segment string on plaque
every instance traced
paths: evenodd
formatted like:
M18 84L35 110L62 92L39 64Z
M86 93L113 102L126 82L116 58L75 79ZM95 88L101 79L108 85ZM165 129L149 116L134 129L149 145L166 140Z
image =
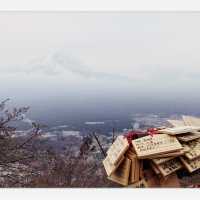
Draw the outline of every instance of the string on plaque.
M141 131L137 131L131 130L133 131L130 131L126 133L122 136L124 136L124 139L125 137L130 145L132 141L132 140L137 139L140 134L145 134Z
M152 136L156 134L158 134L158 130L160 129L156 128L148 128L146 132L148 136L149 135Z

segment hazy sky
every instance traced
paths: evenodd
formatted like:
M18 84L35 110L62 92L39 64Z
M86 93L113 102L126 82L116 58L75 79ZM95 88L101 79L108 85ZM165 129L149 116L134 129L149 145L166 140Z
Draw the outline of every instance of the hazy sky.
M184 105L197 105L200 100L199 88L200 82L200 25L200 13L147 13L143 12L137 13L77 13L79 12L69 13L15 12L0 12L0 83L1 99L9 97L15 102L21 105L33 105L43 104L37 109L50 109L58 104L71 107L73 105L80 107L90 104L95 109L96 104L120 105L120 103L128 104L132 102L153 102L154 106L160 102L176 102L175 106L181 103L184 112Z

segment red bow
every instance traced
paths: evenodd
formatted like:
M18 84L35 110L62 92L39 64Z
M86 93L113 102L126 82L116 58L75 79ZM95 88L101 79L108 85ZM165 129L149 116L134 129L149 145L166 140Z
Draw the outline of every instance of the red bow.
M144 132L138 131L130 131L124 134L124 138L126 138L127 139L129 144L131 144L132 140L138 138L138 135Z
M150 135L152 136L156 134L158 134L158 132L159 128L148 128L146 132L138 131L130 131L124 134L124 138L125 138L127 139L129 144L131 144L132 140L137 139L139 136L142 137L146 135Z
M156 134L158 134L158 129L156 128L148 128L147 130L147 134L152 136Z

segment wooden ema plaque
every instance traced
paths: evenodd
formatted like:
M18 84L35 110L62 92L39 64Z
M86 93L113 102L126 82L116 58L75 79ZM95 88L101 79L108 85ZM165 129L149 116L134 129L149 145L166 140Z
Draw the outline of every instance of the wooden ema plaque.
M173 158L175 159L172 159L168 161L161 164L157 165L156 166L161 173L164 177L169 175L182 168L182 164L178 158Z
M174 127L181 127L187 125L183 122L185 121L179 120L166 120Z
M193 126L200 127L200 118L195 117L191 116L187 116L183 115L182 117L185 124L189 126Z
M159 154L148 157L148 159L163 158L175 157L180 156L185 154L185 152L182 148L181 150L171 152L162 154Z
M124 160L124 156L122 156L118 163L116 165L112 164L108 156L103 160L103 164L107 174L109 176L113 173L122 162Z
M189 160L185 157L183 156L179 158L181 159L181 160L186 169L191 173L199 169L200 167L200 157L196 158L198 159L193 160Z
M124 160L119 166L111 175L112 176L108 176L108 180L109 179L115 182L124 186L127 186L128 185L129 177L130 170L131 160L130 160L127 158L124 159Z
M131 160L130 174L129 177L129 183L133 183L139 181L140 176L141 172L141 170L140 172L141 168L140 164L141 164L136 155L137 154L135 154L130 151L128 151L126 155L127 158Z
M185 133L189 133L191 132L200 130L200 127L190 126L183 126L181 127L167 128L160 130L157 131L160 133L162 133L172 135L176 135Z
M148 159L158 159L162 162L160 159L163 159L163 161L167 160L169 158L170 161L170 158L174 158L178 156L184 155L185 153L190 151L190 150L189 146L184 143L185 144L182 144L183 149L180 150L167 153L154 155L153 156L149 156Z
M189 160L193 160L199 157L200 157L200 139L196 139L198 140L194 140L187 143L187 145L188 145L190 149L189 152L185 153L185 158L186 156Z
M174 136L170 136L166 134L156 134L158 135L148 136L147 136L133 140L132 143L138 157L138 158L142 159L150 157L158 154L162 154L171 152L175 151L180 150L183 148L182 146Z
M168 157L164 158L156 158L152 159L153 163L158 164L156 165L161 164L175 158L176 157Z
M177 137L178 140L183 142L187 142L200 138L200 132L194 131L192 133L188 133L179 135Z
M107 152L107 156L108 156L111 163L115 165L116 165L127 150L129 147L129 145L127 139L122 136L118 136Z
M157 159L155 158L161 159L165 159L173 157L175 158L175 157L183 155L188 152L190 151L190 147L186 144L181 144L183 148L183 149L176 151L168 153L163 154L159 154L151 157L153 159Z

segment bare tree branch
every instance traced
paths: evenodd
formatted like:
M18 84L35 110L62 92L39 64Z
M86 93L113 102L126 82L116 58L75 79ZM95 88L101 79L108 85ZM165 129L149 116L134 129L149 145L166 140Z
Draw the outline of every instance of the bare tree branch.
M92 134L97 142L98 145L104 157L106 157L106 154L98 138L95 134L95 132L92 133Z

